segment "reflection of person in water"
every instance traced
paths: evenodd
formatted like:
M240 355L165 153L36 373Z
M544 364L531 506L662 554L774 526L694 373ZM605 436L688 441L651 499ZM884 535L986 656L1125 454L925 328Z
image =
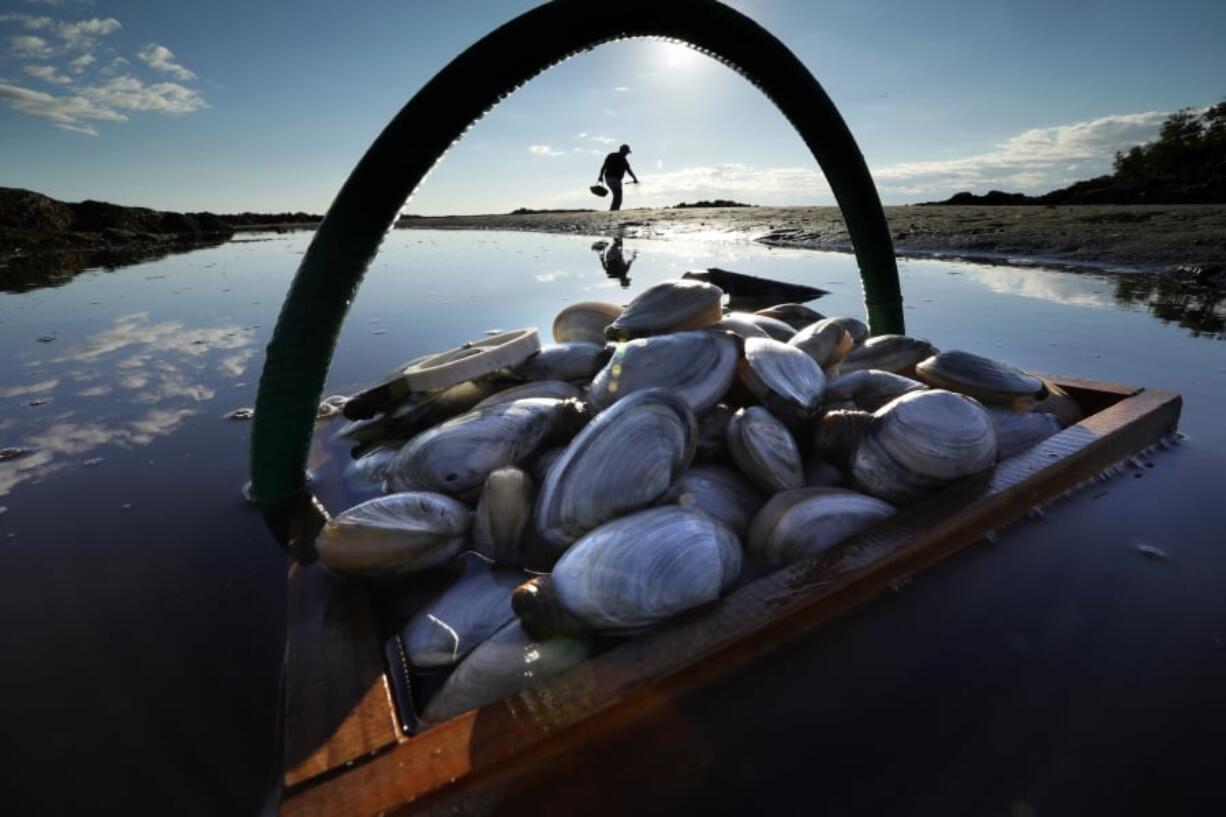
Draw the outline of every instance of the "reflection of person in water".
M622 199L622 178L628 173L635 184L639 182L628 163L627 157L631 151L628 145L622 144L618 152L608 154L599 172L597 183L603 181L612 194L611 211L620 210Z
M628 274L631 266L637 256L637 251L631 251L628 259L624 254L622 244L622 237L614 237L611 243L605 239L592 244L592 249L598 253L601 265L608 277L619 280L623 288L629 287L630 281Z

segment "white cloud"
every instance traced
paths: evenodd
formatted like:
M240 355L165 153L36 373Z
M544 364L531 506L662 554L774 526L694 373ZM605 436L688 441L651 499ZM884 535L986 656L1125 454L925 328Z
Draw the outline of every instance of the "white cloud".
M154 69L168 73L177 79L185 81L196 79L196 74L185 67L174 62L174 53L164 46L156 44L148 44L137 53L137 57Z
M82 96L56 96L5 83L0 83L0 100L4 100L15 110L33 116L47 119L66 129L88 132L93 131L82 120L128 121L126 116L107 107L98 105Z
M95 62L95 57L91 53L86 53L74 59L68 63L69 69L74 73L80 73L86 69L89 65Z
M612 89L616 92L627 92L631 91L631 88L626 86L617 86Z
M96 42L96 37L109 35L122 27L119 21L114 18L91 18L73 23L61 22L57 23L55 30L56 34L62 39L67 47L71 49L84 49L91 48Z
M133 111L152 111L168 114L187 114L208 106L203 97L196 91L175 83L165 82L148 85L130 74L107 80L97 85L87 86L82 89L85 95L103 107Z
M567 155L564 151L557 150L550 146L538 144L529 146L528 151L534 155L550 157L558 157Z
M618 140L613 137L605 135L592 135L587 138L594 142L605 145L614 145L618 144Z
M46 65L25 65L22 70L27 74L54 84L72 84L72 78L59 73L54 66Z
M17 35L9 37L9 52L14 58L27 59L31 58L42 59L50 58L55 53L46 40L40 37L31 35Z
M79 125L60 123L56 123L55 127L68 131L90 136L97 136L98 132L91 124Z

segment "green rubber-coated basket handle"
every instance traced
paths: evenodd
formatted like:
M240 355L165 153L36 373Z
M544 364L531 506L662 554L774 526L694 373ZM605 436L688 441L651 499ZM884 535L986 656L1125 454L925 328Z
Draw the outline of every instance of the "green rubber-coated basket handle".
M305 469L319 401L340 329L363 275L403 205L438 159L488 110L534 76L573 55L609 41L638 37L660 37L682 42L730 66L762 90L798 131L820 166L843 213L860 269L869 324L874 333L904 333L902 301L890 232L869 170L846 124L816 79L784 44L747 17L715 0L620 0L594 8L590 0L553 0L508 22L468 48L427 83L395 116L356 165L321 223L291 285L269 345L258 391L251 444L252 491L279 539L293 551L309 544L324 514L306 489Z

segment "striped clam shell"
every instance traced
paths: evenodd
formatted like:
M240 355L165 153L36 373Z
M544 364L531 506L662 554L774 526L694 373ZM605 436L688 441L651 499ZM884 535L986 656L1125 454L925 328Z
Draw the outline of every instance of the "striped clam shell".
M736 340L725 332L689 331L638 339L618 345L609 361L592 381L589 399L596 410L602 410L628 395L647 388L666 387L680 395L695 413L704 411L715 405L725 394L735 378L739 354Z
M779 493L772 497L758 513L751 524L746 544L747 554L774 564L787 564L814 557L894 513L896 508L882 500L853 491L839 488L817 487L796 489Z
M606 339L618 341L645 336L706 327L716 323L722 318L721 300L724 293L719 287L698 280L672 279L653 286L636 296L626 307L620 316L605 329Z
M426 492L404 492L374 498L351 508L328 521L315 539L315 546L322 563L340 573L371 578L390 578L431 568L455 557L465 546L465 538L472 524L472 514L466 506L448 496Z

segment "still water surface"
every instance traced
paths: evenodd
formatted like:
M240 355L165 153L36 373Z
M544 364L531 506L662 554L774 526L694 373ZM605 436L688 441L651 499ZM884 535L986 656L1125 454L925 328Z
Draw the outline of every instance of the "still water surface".
M1183 440L957 556L907 585L682 705L693 728L678 744L612 746L628 759L618 770L579 767L551 792L525 791L522 808L546 793L564 811L599 802L611 809L777 810L798 804L834 813L1038 814L1219 812L1226 803L1226 490L1226 339L1226 308L1208 296L1157 285L1154 280L912 260L901 267L909 333L1033 369L1157 387L1184 395ZM276 699L285 625L284 558L241 497L250 427L225 415L253 403L264 347L309 233L248 236L225 245L112 270L91 270L50 287L28 276L0 297L0 445L0 490L2 712L9 753L0 790L9 813L107 812L249 813L259 809L276 774ZM562 304L583 299L621 300L687 269L715 266L820 286L832 294L812 304L825 314L861 314L858 277L851 257L715 241L596 241L595 237L402 230L390 234L353 306L329 376L328 393L348 393L418 354L452 347L492 330L548 325ZM321 424L312 455L317 493L333 513L364 497L340 478L349 451Z

